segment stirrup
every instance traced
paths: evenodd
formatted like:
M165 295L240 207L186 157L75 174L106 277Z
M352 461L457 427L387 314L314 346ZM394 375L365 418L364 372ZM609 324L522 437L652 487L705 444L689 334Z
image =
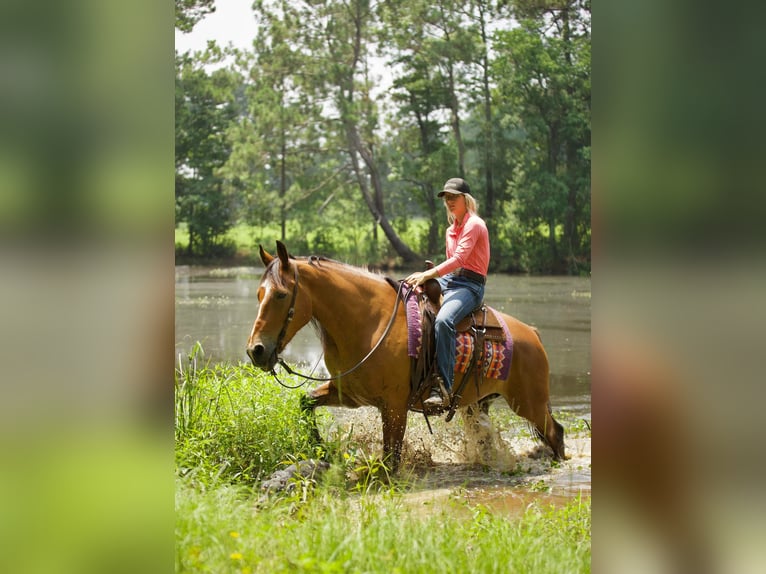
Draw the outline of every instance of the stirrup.
M450 393L446 389L444 382L441 376L434 374L431 378L431 383L428 397L422 400L422 406L433 414L438 414L449 408L451 401ZM433 402L428 403L429 399L436 398L437 392L440 403L435 405Z

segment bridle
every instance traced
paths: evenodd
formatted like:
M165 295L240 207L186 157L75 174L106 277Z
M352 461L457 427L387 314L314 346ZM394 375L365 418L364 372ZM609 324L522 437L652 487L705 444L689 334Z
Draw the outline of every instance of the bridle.
M385 330L378 341L367 354L353 367L337 375L329 377L315 377L297 372L290 368L279 355L282 349L282 344L288 328L295 315L295 306L299 281L298 265L293 263L294 273L294 282L288 311L277 339L274 354L277 363L281 365L289 374L301 377L304 381L294 386L287 385L280 380L273 366L270 372L277 382L285 388L294 389L305 385L308 381L325 382L336 380L348 375L360 368L380 346L391 330L402 298L406 298L414 288L402 281L398 287L393 311ZM403 296L405 286L410 287ZM313 257L308 260L313 261Z
M294 283L290 303L287 314L280 332L277 338L275 349L275 358L279 361L278 353L282 347L282 343L286 334L288 328L294 317L295 311L295 305L297 297L297 291L299 280L298 266L294 264L293 266L294 270Z

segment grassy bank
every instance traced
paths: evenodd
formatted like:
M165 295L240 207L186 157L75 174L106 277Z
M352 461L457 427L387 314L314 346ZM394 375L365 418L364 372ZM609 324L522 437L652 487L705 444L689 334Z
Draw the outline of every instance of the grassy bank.
M320 412L320 428L327 444L320 448L312 442L307 423L301 416L298 400L304 391L281 388L270 378L246 365L208 365L198 347L177 366L176 390L176 571L181 572L451 572L590 572L590 498L576 499L557 509L536 502L519 515L497 514L481 504L471 503L457 493L437 504L414 503L407 495L412 485L404 478L391 479L368 445L332 425L331 415ZM265 497L258 488L261 480L294 460L323 456L332 463L332 469L318 481L297 480L291 492Z
M333 224L318 228L305 229L295 225L288 225L286 243L291 252L297 255L323 255L357 265L391 266L399 259L382 231L375 242L368 227L340 226ZM281 230L278 225L254 226L242 223L235 225L219 238L220 245L216 252L205 257L195 256L189 258L187 251L189 240L188 226L181 222L175 229L175 242L176 258L178 263L260 264L258 245L262 244L270 252L274 250L275 241L281 237ZM399 223L397 231L404 242L417 251L421 250L428 232L428 222L422 218Z

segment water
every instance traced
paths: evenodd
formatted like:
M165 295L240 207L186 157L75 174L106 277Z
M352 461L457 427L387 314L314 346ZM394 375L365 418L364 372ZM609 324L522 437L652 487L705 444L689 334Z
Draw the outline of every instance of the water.
M553 408L562 407L585 414L590 411L591 350L590 343L590 314L591 304L590 279L575 277L524 277L494 274L490 276L487 284L485 301L492 306L538 328L548 355L551 369L551 400ZM188 353L195 341L200 341L207 356L215 360L234 362L249 362L245 354L245 345L257 313L257 290L263 270L256 268L210 268L179 266L176 270L175 332L176 336L176 353ZM320 343L312 329L306 326L288 346L282 355L289 364L301 364L310 369L319 362L316 373L323 373Z
M415 468L423 490L430 491L454 484L468 488L468 497L502 509L527 500L532 486L535 497L541 500L566 500L581 492L590 493L590 437L572 436L567 424L567 451L573 458L552 469L548 457L539 457L537 444L519 432L524 423L497 430L486 442L493 445L496 451L490 462L475 460L476 437L466 441L465 423L457 416L454 423L444 424L442 419L432 420L435 435L429 434L420 415L411 412L405 445L405 456ZM538 328L549 358L551 403L554 413L564 413L569 421L590 421L591 353L591 295L589 278L569 277L525 277L494 274L488 278L485 303ZM176 354L186 354L197 340L201 343L207 357L217 361L246 362L245 345L257 313L257 291L263 268L212 268L180 266L176 268ZM315 373L323 373L321 346L312 328L306 326L288 346L282 355L288 363L301 365L305 372L315 368ZM338 424L353 425L356 436L363 432L372 447L381 442L380 418L374 409L332 409ZM492 409L507 409L503 401L497 400ZM401 279L409 273L401 271L391 276Z

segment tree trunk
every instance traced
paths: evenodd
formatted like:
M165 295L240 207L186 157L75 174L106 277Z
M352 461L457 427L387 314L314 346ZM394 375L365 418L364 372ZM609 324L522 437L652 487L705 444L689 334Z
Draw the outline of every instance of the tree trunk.
M283 131L282 136L281 152L280 169L280 189L279 193L280 199L280 213L281 235L281 241L286 242L286 218L287 216L285 207L286 201L286 149L285 136Z
M373 149L364 144L359 132L358 112L355 108L355 94L354 75L358 65L362 62L362 33L366 8L356 3L352 17L354 27L353 46L353 58L349 72L340 76L338 84L340 91L339 109L353 168L362 194L375 221L381 228L397 254L407 262L414 262L420 259L399 237L385 216L383 208L383 188L380 176L373 154ZM359 156L364 161L366 172L359 163ZM373 188L371 192L368 182L368 176Z
M453 133L456 143L458 155L458 176L465 179L465 146L462 139L460 124L459 104L455 88L454 75L452 62L450 59L448 71L449 92L451 116L451 124Z
M488 43L484 12L479 2L480 29L483 45L482 61L484 112L484 136L485 141L484 150L486 204L484 212L492 236L494 230L494 219L495 195L493 177L493 161L494 151L491 100L489 85L489 64L487 47Z
M448 104L451 114L451 126L457 149L458 159L458 176L465 179L465 147L462 137L460 126L459 102L457 97L454 74L454 61L452 55L448 53L446 62L449 98ZM445 24L452 21L452 17L446 14L444 5L440 4L439 7L442 22ZM444 39L448 45L452 42L448 28L444 26ZM449 47L448 51L453 48Z
M376 197L382 197L382 186L379 172L369 151L363 145L355 125L351 124L346 119L346 131L352 165L362 194L373 217L384 233L396 252L408 263L419 261L421 258L406 245L397 234L385 216L378 208ZM363 160L374 189L372 194L369 187L365 171L358 161L360 156Z

